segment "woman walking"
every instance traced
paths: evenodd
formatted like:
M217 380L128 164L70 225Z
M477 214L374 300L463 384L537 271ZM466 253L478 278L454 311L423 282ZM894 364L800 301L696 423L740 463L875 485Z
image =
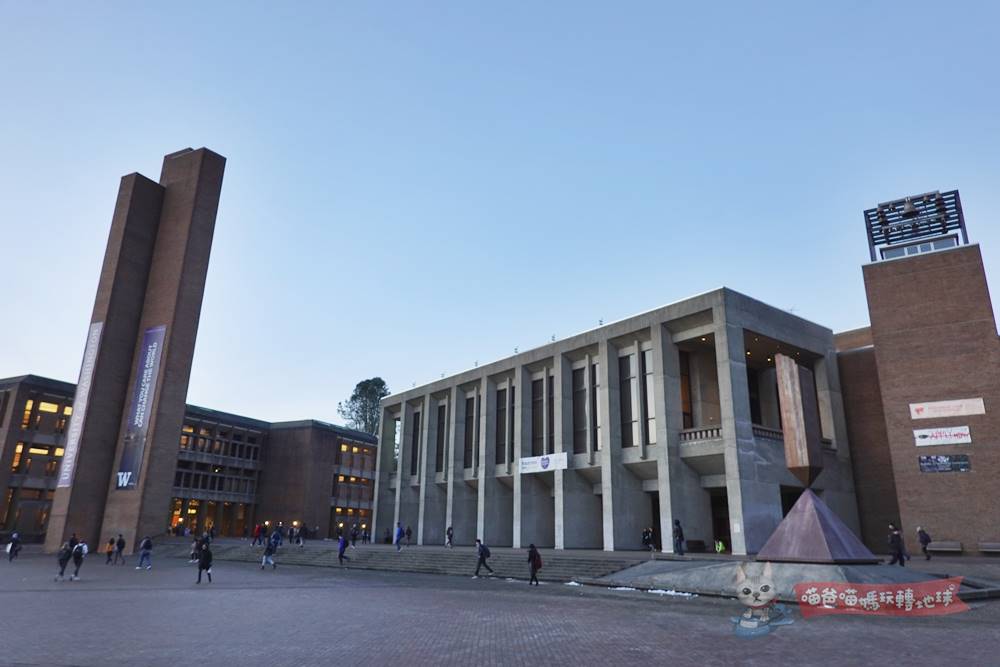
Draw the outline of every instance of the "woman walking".
M55 579L55 581L64 581L64 576L65 570L72 556L72 550L70 547L69 542L64 542L57 554L57 558L60 569L58 574Z
M198 573L197 584L201 584L202 572L204 572L207 576L208 582L212 583L212 576L211 569L213 557L209 543L206 542L202 547L199 554L198 567Z
M539 582L537 576L537 572L542 568L542 559L535 545L533 543L529 545L528 558L530 573L529 585L533 584L538 586Z

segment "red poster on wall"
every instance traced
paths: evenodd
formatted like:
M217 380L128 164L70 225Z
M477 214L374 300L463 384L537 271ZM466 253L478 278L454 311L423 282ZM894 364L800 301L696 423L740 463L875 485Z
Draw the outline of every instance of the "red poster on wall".
M968 606L957 597L963 577L954 577L923 582L915 582L904 584L864 584L845 582L804 582L796 585L794 589L803 618L828 614L845 614L913 617L950 614L968 611Z

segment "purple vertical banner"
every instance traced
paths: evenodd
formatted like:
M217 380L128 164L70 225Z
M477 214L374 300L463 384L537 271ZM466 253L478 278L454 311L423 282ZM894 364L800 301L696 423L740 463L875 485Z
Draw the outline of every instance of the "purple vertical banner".
M143 336L140 354L140 362L134 384L124 439L124 445L116 480L116 489L134 489L137 484L148 432L148 425L158 377L166 326L162 325L147 329Z

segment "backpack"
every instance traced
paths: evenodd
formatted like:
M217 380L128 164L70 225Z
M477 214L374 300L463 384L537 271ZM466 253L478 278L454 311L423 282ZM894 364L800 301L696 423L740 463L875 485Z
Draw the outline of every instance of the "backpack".
M489 548L484 543L482 546L482 553L484 558L490 558L491 554Z
M78 556L82 558L87 555L88 551L87 546L83 543L79 543L73 548L72 554L74 558Z
M536 551L535 556L535 560L534 564L536 570L541 570L543 563L542 558L539 552Z

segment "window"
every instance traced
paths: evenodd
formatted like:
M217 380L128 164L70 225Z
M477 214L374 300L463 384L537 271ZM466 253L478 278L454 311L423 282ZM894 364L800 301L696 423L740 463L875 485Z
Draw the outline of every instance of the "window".
M21 427L23 429L28 429L30 425L30 420L34 404L34 402L32 399L28 399L25 404L22 420Z
M943 238L935 239L912 244L904 246L895 246L883 248L881 252L883 259L892 259L906 256L910 256L935 250L945 249L957 246L957 238L953 236Z
M655 403L654 380L652 354L651 350L642 351L641 360L641 370L643 377L643 388L646 424L646 443L653 446L656 442Z
M599 369L599 363L594 363L591 367L591 389L590 394L591 420L591 429L593 441L593 447L596 452L602 450L601 429L601 417L599 409L600 382L599 381L600 374Z
M495 463L500 464L505 462L505 451L507 428L507 393L506 389L500 389L496 391L496 413L495 436Z
M465 405L465 420L464 437L463 464L465 468L471 468L473 465L473 448L475 437L475 397L466 398Z
M353 446L355 447L352 447L352 453L356 454L359 453L359 449L357 446Z
M621 441L621 447L631 447L637 444L634 437L636 420L633 410L633 404L635 373L634 355L619 356L620 407Z
M71 416L73 411L71 406L70 405L66 405L63 410L63 414L66 416Z
M682 418L682 429L693 428L693 419L690 370L690 354L684 350L679 353L680 386Z
M399 462L401 439L401 422L400 418L394 418L394 438L393 461L393 470L398 472Z
M446 415L447 405L439 405L437 409L436 449L435 464L435 470L441 473L444 469L445 449L446 427Z
M507 413L508 423L508 427L507 431L510 445L507 449L508 451L508 461L513 463L514 455L513 437L515 426L514 420L515 416L513 408ZM511 406L515 406L515 386L510 386L510 402Z
M531 456L540 456L544 454L545 424L545 396L544 379L538 379L531 382Z
M59 409L58 405L50 402L41 401L38 406L39 412L54 413L58 413Z
M544 453L550 453L554 452L555 443L554 436L554 377L548 376L547 399L547 421L548 443L548 451Z
M346 444L341 444L340 447L340 451L343 452L347 452L348 450L348 445Z
M11 470L13 472L18 472L20 467L24 447L23 443L17 443L14 452L14 456L12 461Z
M418 475L420 436L420 431L421 413L416 411L413 415L413 426L411 430L410 475Z
M587 414L586 368L572 370L573 448L573 452L578 454L587 452Z

